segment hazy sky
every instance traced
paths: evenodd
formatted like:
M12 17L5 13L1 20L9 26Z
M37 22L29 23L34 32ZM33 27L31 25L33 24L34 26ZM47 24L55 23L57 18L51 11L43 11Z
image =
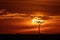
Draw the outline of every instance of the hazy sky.
M0 11L0 15L1 13L5 14L3 13L4 9L11 12L17 12L29 14L33 14L41 16L39 15L43 14L50 15L55 15L50 17L53 18L48 20L49 21L44 21L47 22L43 25L42 26L40 30L41 30L41 33L60 33L60 0L0 0L0 10L3 9L3 11ZM1 20L0 21L0 33L15 33L24 32L28 33L26 32L30 33L34 33L34 32L38 33L38 30L36 28L38 27L34 25L32 25L32 19L28 17L28 18L25 17L20 19L18 18L16 19L12 17L14 19L7 19L9 18ZM13 15L7 14L8 17L10 15L11 16ZM12 14L13 13L11 13L11 14ZM29 15L28 14L28 16L29 16ZM43 15L43 16L44 16L45 15ZM19 15L19 17L20 17L20 16Z
M50 16L50 14L55 15L60 15L60 0L0 0L0 9L8 9L6 10L10 11L14 12L12 11L17 12L28 12L26 13L33 12L47 12Z

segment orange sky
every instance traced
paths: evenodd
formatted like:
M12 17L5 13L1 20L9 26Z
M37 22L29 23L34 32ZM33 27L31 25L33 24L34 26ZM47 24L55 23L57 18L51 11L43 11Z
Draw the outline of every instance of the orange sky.
M7 19L9 18L4 19L0 19L0 33L15 34L17 33L22 34L38 34L38 24L36 25L37 24L32 24L32 19L34 19L29 17L25 18L27 17L19 18L21 17L17 18L18 19L14 18L10 19L12 18ZM60 21L60 16L49 16L53 19L44 20L46 21L40 26L40 33L43 34L56 34L60 33L60 23L59 19Z
M60 0L0 0L0 33L3 34L17 34L15 33L24 34L38 34L38 25L34 24L32 24L32 19L35 18L31 16L41 16L45 19L46 19L44 23L41 25L40 30L41 34L59 34L60 32ZM45 18L46 15L48 18Z

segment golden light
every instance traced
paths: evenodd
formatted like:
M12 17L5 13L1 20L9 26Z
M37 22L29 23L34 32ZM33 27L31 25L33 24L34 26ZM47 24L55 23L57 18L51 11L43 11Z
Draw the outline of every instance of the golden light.
M35 19L34 20L33 18L32 23L36 25L36 24L40 24L44 23L44 20L37 18Z
M40 35L40 26L43 22L44 24L44 20L40 19L42 18L38 18L34 17L36 18L31 21L35 24L38 24L38 29Z

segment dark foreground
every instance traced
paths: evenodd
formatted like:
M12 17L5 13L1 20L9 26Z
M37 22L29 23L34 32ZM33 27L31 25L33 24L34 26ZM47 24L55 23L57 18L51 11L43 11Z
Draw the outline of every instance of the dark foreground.
M30 40L34 39L32 40L39 40L37 39L44 40L42 39L47 40L45 39L49 40L50 39L51 40L60 39L60 37L59 39L60 34L49 34L51 35L47 34L0 34L0 39L17 39L24 40L22 39L27 40L29 39Z

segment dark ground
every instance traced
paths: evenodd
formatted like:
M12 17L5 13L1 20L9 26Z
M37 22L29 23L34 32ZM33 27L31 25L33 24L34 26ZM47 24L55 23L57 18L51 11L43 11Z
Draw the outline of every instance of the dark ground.
M16 35L12 34L0 34L0 39L14 39L27 40L55 40L59 39L60 40L60 35L59 34L53 35L55 34L50 35L44 34L37 34L39 35L35 34L28 34L30 35L26 34L25 35L21 34L14 34Z

